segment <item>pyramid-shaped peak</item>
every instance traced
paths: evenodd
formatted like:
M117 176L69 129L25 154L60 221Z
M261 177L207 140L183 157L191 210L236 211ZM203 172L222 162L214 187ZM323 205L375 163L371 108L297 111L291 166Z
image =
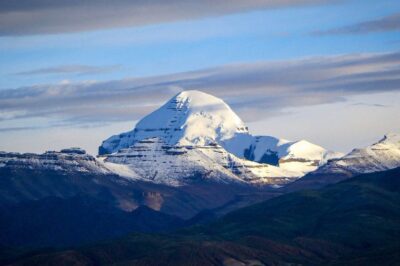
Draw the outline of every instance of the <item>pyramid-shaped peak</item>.
M146 130L159 131L172 131L176 133L167 137L173 141L185 140L189 142L197 141L201 142L206 139L211 140L217 140L229 138L238 132L248 132L243 122L223 100L211 95L200 91L191 90L181 92L172 98L164 105L152 113L142 119L136 126L136 131Z
M208 145L212 143L220 143L225 140L232 138L237 134L248 134L247 128L243 122L229 106L221 99L206 93L195 90L187 90L179 93L173 97L162 106L139 121L134 130L112 137L104 142L100 149L106 153L110 153L115 152L122 148L126 148L139 141L151 138L157 138L170 145Z

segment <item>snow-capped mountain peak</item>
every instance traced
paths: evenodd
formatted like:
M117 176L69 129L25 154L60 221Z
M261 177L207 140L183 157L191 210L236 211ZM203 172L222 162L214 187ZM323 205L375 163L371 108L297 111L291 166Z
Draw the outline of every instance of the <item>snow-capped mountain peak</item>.
M180 185L188 180L196 179L200 176L209 180L225 182L235 182L278 185L287 183L315 169L333 154L321 147L305 141L294 142L267 136L252 136L243 122L223 100L203 92L192 90L182 92L176 95L161 107L139 121L134 129L128 132L113 136L103 142L99 149L99 156L105 156L104 162L109 163L126 165L145 180L172 185Z
M164 129L176 131L178 133L168 136L172 139L165 139L171 144L179 143L182 144L194 144L205 145L217 141L225 139L229 139L233 137L235 133L248 132L242 121L223 100L200 91L191 90L181 92L174 97L163 106L140 121L136 126L136 130L140 131ZM165 136L163 133L161 136Z
M136 142L149 138L161 138L166 144L173 145L206 145L232 138L236 133L248 133L246 128L243 122L223 100L203 92L193 90L181 92L172 98L160 108L148 115L138 122L134 130L112 137L104 142L99 151L100 154L113 153L123 148L127 148Z
M392 133L388 133L379 141L367 147L354 149L350 153L339 159L329 161L328 163L316 171L316 173L337 173L351 175L363 173L367 173L386 170L398 167L400 167L400 134Z

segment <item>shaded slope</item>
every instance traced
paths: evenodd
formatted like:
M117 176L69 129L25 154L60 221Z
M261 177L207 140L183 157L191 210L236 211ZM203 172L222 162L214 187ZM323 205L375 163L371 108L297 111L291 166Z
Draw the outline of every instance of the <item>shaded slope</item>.
M309 265L345 264L374 265L398 265L400 258L398 251L400 247L400 168L389 171L362 175L327 187L319 191L309 190L285 195L232 212L216 222L208 225L185 230L175 235L136 235L83 248L53 253L43 253L21 259L19 263L40 264L47 262L53 264L62 263L69 259L86 264L108 264L113 263L147 265L233 265L251 265L257 263L261 265L279 265L287 263L295 263Z
M221 236L236 237L248 235L254 232L259 236L282 239L304 236L309 236L332 240L342 243L350 244L349 237L359 244L362 243L356 237L365 238L366 244L369 237L375 243L379 238L373 238L374 234L358 235L357 231L364 232L370 228L386 240L399 236L400 223L398 224L400 217L400 168L391 171L362 175L319 190L307 190L286 195L230 213L221 219L219 223L215 224L212 228L218 228L216 232L210 229L209 233ZM386 221L381 221L384 216Z
M50 197L35 201L22 202L15 205L4 205L0 207L0 244L12 246L28 247L76 245L124 235L128 233L137 231L142 232L158 232L162 231L173 230L183 225L183 220L160 212L155 211L147 207L142 206L131 212L125 212L118 209L113 206L111 197L104 195L104 200L98 200L83 196L76 196L71 198L65 199L54 197Z
M156 210L185 219L190 218L202 210L219 208L219 215L224 214L231 210L250 205L275 196L280 193L273 189L269 189L208 182L202 179L201 175L197 177L199 181L189 186L173 187L147 182L143 182L126 179L115 175L101 175L89 173L70 172L66 173L52 170L0 168L0 205L7 205L50 197L55 197L67 199L78 195L85 196L95 199L104 200L104 195L108 196L109 203L124 211L131 211L140 206L144 205Z

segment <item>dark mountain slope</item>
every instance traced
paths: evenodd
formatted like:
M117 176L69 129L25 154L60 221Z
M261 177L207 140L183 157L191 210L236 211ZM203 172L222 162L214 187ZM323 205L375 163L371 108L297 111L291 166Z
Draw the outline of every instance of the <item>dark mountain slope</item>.
M328 185L337 183L344 180L348 179L355 176L351 175L342 173L321 173L314 172L307 174L301 178L291 183L286 186L279 189L283 193L288 193L303 190L319 189Z
M7 205L34 200L38 200L48 197L69 198L79 195L83 195L100 200L104 200L103 196L107 194L115 207L126 211L130 211L140 206L144 205L171 215L187 219L206 209L218 208L219 215L224 214L232 210L270 198L278 194L276 190L269 188L261 188L231 184L218 183L201 180L197 183L180 187L172 187L164 185L126 179L113 174L102 174L72 171L68 172L44 169L14 168L0 168L0 205Z
M144 206L138 208L131 212L126 212L114 207L110 196L104 195L104 200L97 200L93 198L82 196L76 196L66 199L54 197L49 197L34 201L23 202L13 205L4 205L0 207L0 244L12 246L27 247L32 247L48 246L57 247L69 245L75 245L119 236L136 231L143 232L157 232L176 229L184 224L182 219L159 212Z
M400 226L399 222L400 216L400 168L391 171L362 175L325 188L320 190L307 190L281 196L259 204L230 213L209 229L216 228L216 230L209 230L208 233L231 238L235 238L255 233L260 236L276 239L291 239L299 236L316 237L342 243L361 245L371 241L375 243L383 237L384 241L398 237ZM371 229L371 234L361 235L357 233L365 232ZM384 216L385 221L381 221Z
M72 250L55 252L44 252L15 261L15 264L57 264L72 260L83 265L116 263L120 265L132 264L139 265L280 265L287 264L316 265L398 265L400 261L400 168L389 171L363 175L329 186L318 191L314 190L303 191L285 195L232 212L216 222L208 225L184 230L174 235L150 235L142 234Z

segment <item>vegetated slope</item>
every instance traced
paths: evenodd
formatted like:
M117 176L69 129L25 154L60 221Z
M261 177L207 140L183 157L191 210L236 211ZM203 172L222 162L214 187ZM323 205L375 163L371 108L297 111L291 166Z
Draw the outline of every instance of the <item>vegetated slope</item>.
M17 247L59 247L71 245L76 245L121 236L128 233L135 232L156 232L173 230L184 225L184 221L179 218L155 211L145 206L140 207L131 212L126 212L116 208L112 203L112 197L103 194L103 201L85 196L76 196L66 199L55 197L44 198L40 200L23 202L13 205L6 205L0 206L0 244Z
M307 190L285 195L232 212L215 222L207 225L188 229L174 235L135 234L128 237L81 248L55 252L43 252L15 260L15 265L28 264L56 264L71 261L84 264L99 264L172 265L279 265L285 264L320 265L350 264L367 265L398 265L400 258L399 250L400 246L400 168L387 171L361 175L319 190Z

